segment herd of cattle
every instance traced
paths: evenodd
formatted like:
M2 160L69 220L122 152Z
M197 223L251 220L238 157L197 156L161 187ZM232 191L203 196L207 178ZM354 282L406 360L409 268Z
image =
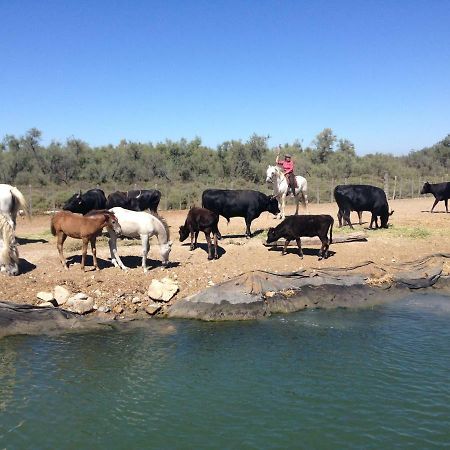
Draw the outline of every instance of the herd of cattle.
M245 219L246 228L245 233L246 237L251 237L251 223L265 211L275 215L280 213L279 198L252 190L206 189L202 195L202 206L189 209L185 223L179 230L180 241L184 241L190 234L191 240L191 250L195 249L199 232L204 232L208 243L208 259L218 258L217 241L221 236L218 228L219 216L223 216L228 221L233 217L241 217ZM157 222L162 227L157 211L161 197L160 190L133 190L126 192L117 191L106 197L102 189L93 189L75 194L63 205L63 214L73 214L85 216L85 220L92 220L96 214L112 215L109 220L99 221L106 228L111 221L118 221L114 214L123 211L150 212L152 216L158 218ZM362 211L369 211L371 215L370 228L378 228L378 217L382 228L388 228L388 221L393 212L389 210L388 200L384 191L378 187L367 185L339 185L334 188L334 197L337 203L339 227L347 225L353 228L350 218L351 211L358 212L360 224ZM287 217L277 226L268 230L268 244L284 237L285 241L283 255L290 240L296 240L299 250L299 256L303 257L300 238L304 236L318 236L322 243L318 259L327 258L329 246L332 242L332 231L334 220L330 215L296 215ZM58 247L62 263L66 264L62 254L62 244L68 235L83 240L83 264L86 252L87 242L91 242L93 253L95 252L95 238L102 230L92 228L90 236L83 236L81 221L77 219L71 222L78 225L70 225L76 229L73 234L67 233L64 238L58 238ZM432 193L435 199L431 212L439 201L444 201L447 214L450 195L450 182L434 184L426 182L421 190L421 194ZM141 237L143 244L143 268L148 250L148 238L157 233L154 225L149 225L149 229L144 232L133 232ZM167 251L164 259L167 261L171 246L167 235ZM0 215L9 212L2 205L0 197ZM110 243L112 260L116 257ZM54 228L56 221L52 219L52 230L56 234ZM139 230L139 225L129 227ZM214 242L214 256L212 250L212 242ZM131 220L125 215L123 220Z

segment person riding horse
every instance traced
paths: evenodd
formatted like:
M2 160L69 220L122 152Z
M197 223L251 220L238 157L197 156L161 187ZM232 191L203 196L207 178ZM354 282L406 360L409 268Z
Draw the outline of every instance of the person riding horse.
M279 160L281 147L279 145L276 158L276 164L282 168L288 184L288 190L286 195L289 195L289 190L291 191L291 195L295 195L296 184L294 172L294 163L290 154L284 154L284 160Z

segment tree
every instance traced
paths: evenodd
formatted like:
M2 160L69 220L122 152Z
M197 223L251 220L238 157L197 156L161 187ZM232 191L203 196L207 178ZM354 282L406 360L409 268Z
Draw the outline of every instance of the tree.
M332 129L326 128L317 135L313 143L315 147L315 155L320 163L325 163L333 152L333 148L337 138L333 133Z

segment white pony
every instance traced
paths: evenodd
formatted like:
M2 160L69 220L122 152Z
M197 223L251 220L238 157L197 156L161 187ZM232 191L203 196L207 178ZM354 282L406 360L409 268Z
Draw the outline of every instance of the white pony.
M5 272L9 275L18 275L19 271L19 257L14 232L14 227L11 225L10 220L6 215L0 213L0 271Z
M23 195L17 188L7 184L0 184L0 214L5 215L9 222L11 226L15 229L16 223L16 219L18 212L22 209L28 216L28 206L26 201Z
M288 184L282 169L277 166L269 166L266 173L266 182L273 185L274 195L278 200L280 212L279 218L284 219L285 215L285 210L286 196L288 189ZM296 205L296 209L295 214L298 214L300 195L303 204L306 210L307 215L308 213L307 180L301 176L295 176L297 186L294 194Z
M148 270L147 263L147 256L150 249L149 240L151 236L156 235L158 239L163 266L167 266L172 244L170 238L168 226L164 219L151 212L140 212L128 210L120 207L116 207L109 210L115 215L122 230L122 235L128 237L140 237L142 245L142 265L145 274ZM110 235L109 244L113 266L126 270L127 268L123 263L117 251L117 234L112 230L108 229L109 237Z

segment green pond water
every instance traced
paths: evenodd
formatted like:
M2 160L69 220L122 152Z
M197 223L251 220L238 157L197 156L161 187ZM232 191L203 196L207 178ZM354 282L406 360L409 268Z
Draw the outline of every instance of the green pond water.
M306 311L252 322L210 323L191 321L149 320L142 326L101 332L52 336L19 336L0 339L0 449L120 449L143 448L241 449L280 448L331 449L442 448L450 446L450 297L416 295L396 303L367 310Z

